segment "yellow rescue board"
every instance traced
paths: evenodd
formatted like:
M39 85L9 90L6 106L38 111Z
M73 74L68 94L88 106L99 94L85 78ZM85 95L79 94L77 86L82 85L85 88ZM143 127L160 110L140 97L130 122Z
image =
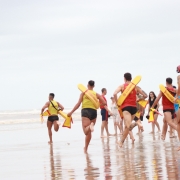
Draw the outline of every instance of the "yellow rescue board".
M164 85L163 87L162 83L160 86L159 84L159 87L161 91L167 98L167 99L173 103L175 103L175 99L171 94L165 87ZM177 99L176 104L180 104L180 99Z
M135 115L135 118L136 116L139 120L141 114L140 111L137 111Z
M59 110L61 111L58 111L58 114L62 116L65 120L63 124L63 127L66 127L71 128L71 123L73 123L72 118L73 117L68 117L67 114L66 115L63 111ZM42 116L50 116L51 115L49 111L47 110L44 112L43 112ZM41 121L42 123L42 119L41 117Z
M124 101L131 92L135 87L141 80L141 76L136 76L126 88L123 92L118 99L118 103L117 101L118 106L121 106L122 105Z
M138 104L142 107L145 108L148 102L147 100L141 100L139 102L138 100Z
M89 91L88 90L84 85L80 84L78 84L78 88L81 92L85 93L85 94L94 105L96 109L97 107L97 110L100 106L99 101L96 96Z

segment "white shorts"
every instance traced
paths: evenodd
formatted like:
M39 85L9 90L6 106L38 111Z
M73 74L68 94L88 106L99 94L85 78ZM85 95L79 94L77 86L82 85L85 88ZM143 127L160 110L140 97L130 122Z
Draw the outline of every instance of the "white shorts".
M114 123L119 123L123 120L121 119L119 114L115 114L114 113L113 118Z

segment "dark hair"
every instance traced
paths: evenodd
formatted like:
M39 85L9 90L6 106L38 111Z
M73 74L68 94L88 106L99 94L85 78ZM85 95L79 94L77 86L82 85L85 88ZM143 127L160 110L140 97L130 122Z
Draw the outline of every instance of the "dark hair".
M173 78L166 78L166 82L171 85L173 80L171 79Z
M55 94L53 93L51 93L48 95L54 98L55 96Z
M149 96L149 102L150 100L151 96L150 98L150 93L152 93L155 99L157 98L154 92L152 91L150 91Z
M176 89L176 86L173 86L174 89Z
M93 87L95 84L96 83L92 80L91 79L88 83L89 86Z
M105 90L106 92L106 88L102 88L101 92L102 90L102 94Z
M131 81L132 79L132 77L130 73L126 73L125 72L124 77L127 81Z

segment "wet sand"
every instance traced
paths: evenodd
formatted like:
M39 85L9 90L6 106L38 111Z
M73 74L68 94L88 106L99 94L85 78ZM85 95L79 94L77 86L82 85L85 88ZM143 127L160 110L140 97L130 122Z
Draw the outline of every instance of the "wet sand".
M130 139L126 140L123 148L119 148L115 141L120 138L113 137L101 139L100 136L100 130L101 120L98 120L95 129L92 140L89 147L89 152L86 156L83 152L84 136L81 127L81 122L77 121L72 125L72 129L60 128L58 133L53 132L53 137L54 141L53 145L48 145L48 140L46 124L34 123L18 125L0 125L0 179L6 180L7 179L13 180L22 179L29 180L27 179L39 180L43 179L48 180L62 179L66 180L73 179L81 180L85 179L90 180L100 179L104 180L127 180L140 180L151 179L156 180L163 179L161 180L169 179L173 180L180 179L180 153L176 151L178 144L177 138L170 139L168 133L165 142L160 140L160 134L153 135L149 133L151 129L151 124L148 124L146 120L144 120L145 131L141 136L136 135L137 129L135 127L134 134L136 140L134 145L132 145ZM113 127L112 120L110 120L110 133L114 132ZM158 122L162 121L161 117Z

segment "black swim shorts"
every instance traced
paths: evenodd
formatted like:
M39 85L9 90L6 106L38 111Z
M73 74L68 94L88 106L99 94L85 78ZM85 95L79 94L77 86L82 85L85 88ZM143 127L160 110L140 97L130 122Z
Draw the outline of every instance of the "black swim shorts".
M86 117L90 119L91 120L93 120L97 118L97 110L89 108L85 108L81 110L81 115L82 117Z
M164 108L163 113L166 112L171 112L172 118L173 120L175 118L174 113L175 115L175 110L173 109L165 109Z
M48 117L48 121L51 121L53 124L54 121L58 121L59 119L59 117L57 115L53 115Z
M124 111L128 111L131 115L135 115L137 111L137 108L133 106L126 106L128 107L124 107L122 110L122 113Z

